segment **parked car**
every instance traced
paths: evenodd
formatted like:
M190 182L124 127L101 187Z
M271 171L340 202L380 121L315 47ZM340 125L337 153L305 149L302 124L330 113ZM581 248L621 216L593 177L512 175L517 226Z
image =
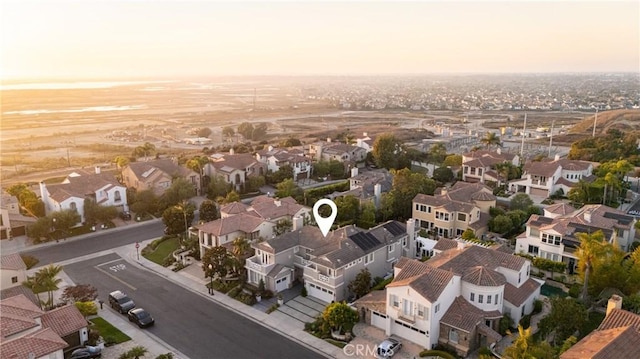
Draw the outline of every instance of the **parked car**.
M401 342L393 338L387 338L377 346L377 356L380 358L391 358L395 354L399 352L402 346Z
M70 359L90 359L97 358L101 357L101 347L95 346L85 346L85 347L74 350L69 358Z
M154 325L155 321L153 317L145 310L142 308L136 308L129 311L128 314L129 321L136 323L140 328L142 328Z
M121 313L124 314L128 313L129 310L135 308L135 304L132 299L131 299L124 293L118 290L110 293L108 298L110 306Z

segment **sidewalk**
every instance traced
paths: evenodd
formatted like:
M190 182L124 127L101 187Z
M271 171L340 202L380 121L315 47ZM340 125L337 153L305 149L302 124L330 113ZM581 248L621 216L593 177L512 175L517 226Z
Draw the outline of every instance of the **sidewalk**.
M208 280L204 278L199 279L192 275L184 275L161 266L142 257L138 260L134 249L129 246L115 248L115 252L131 264L149 270L158 274L192 292L200 295L223 306L252 321L278 333L285 337L298 343L328 358L334 358L343 357L343 350L325 341L315 337L305 332L289 320L280 319L260 311L244 304L219 292L212 296L208 294L208 290L206 286ZM141 248L142 248L153 240L141 242Z

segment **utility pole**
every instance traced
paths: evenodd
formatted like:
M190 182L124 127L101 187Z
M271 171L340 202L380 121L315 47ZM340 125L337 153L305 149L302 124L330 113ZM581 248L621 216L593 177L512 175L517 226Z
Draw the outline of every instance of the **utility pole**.
M597 121L598 109L599 108L596 108L596 112L595 115L593 128L592 137L595 137Z
M553 120L552 123L550 134L549 150L548 157L551 157L552 142L553 138L553 133L555 120Z
M527 113L525 112L523 129L522 134L521 146L520 155L520 160L523 161L524 161L523 153L524 151L524 144L526 132L526 125L527 117Z
M67 147L67 157L68 167L71 167L70 158L69 151L69 147Z

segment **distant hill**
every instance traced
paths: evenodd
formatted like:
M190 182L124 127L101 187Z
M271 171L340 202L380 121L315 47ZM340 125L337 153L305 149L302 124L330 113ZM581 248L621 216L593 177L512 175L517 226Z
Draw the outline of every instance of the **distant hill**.
M640 110L633 110L624 109L620 110L614 110L598 113L596 129L596 134L606 133L607 130L612 129L617 129L625 132L636 131L640 131ZM595 114L570 127L569 134L581 134L592 135Z

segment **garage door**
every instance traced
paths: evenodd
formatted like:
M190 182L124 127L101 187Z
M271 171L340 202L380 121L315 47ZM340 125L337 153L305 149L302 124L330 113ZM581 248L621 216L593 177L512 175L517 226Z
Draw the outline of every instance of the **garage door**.
M285 290L289 288L290 276L287 275L287 276L276 280L276 284L275 286L276 292L279 292Z
M530 191L530 195L541 197L548 197L548 190L536 188L531 188Z
M407 323L402 322L395 319L391 324L392 329L391 332L401 337L411 341L419 345L424 347L428 347L428 343L427 332L413 327Z
M308 295L310 295L321 300L328 303L334 301L334 293L333 291L320 286L316 285L312 283L306 283Z
M377 327L381 329L386 330L386 324L387 320L388 320L386 315L379 313L375 311L371 311L371 325Z

